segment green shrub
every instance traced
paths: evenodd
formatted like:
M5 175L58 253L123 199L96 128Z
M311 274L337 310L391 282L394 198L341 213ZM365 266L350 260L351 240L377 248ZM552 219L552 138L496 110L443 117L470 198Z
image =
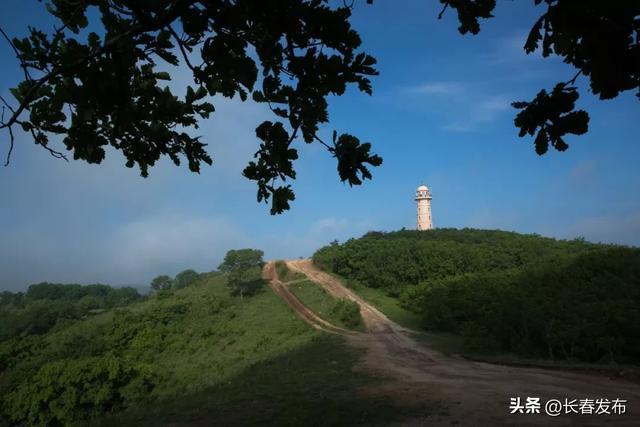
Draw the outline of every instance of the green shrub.
M140 411L146 417L156 415L146 413L147 408L173 407L177 399L187 400L193 409L203 409L191 402L190 396L209 393L212 387L228 383L235 375L255 364L287 353L320 334L298 319L272 292L260 292L250 299L241 300L230 296L226 284L226 275L211 274L182 289L163 290L137 303L80 319L66 321L39 335L19 335L0 343L0 426L21 425L98 425L104 415L127 411ZM247 401L253 401L254 388L248 388L245 395ZM216 405L223 404L228 396L218 396ZM146 423L163 425L168 423L150 421ZM137 419L130 425L139 425L141 419ZM176 405L174 412L180 414L180 408ZM104 425L123 425L108 422Z
M187 269L177 274L173 282L173 286L178 289L180 289L188 286L199 280L200 274L192 269Z
M498 349L531 356L594 362L620 362L637 363L640 359L640 346L636 338L640 333L640 251L619 248L573 257L561 257L521 269L457 276L445 279L433 280L406 289L401 298L403 306L423 315L424 323L428 329L461 333L475 350L481 350L480 340L490 336L493 341L486 349L496 345Z
M23 383L6 397L7 412L10 418L16 422L25 421L32 425L40 425L45 426L74 424L87 421L110 411L123 407L127 402L139 400L148 394L153 387L151 371L148 367L133 364L111 355L104 357L93 357L74 360L64 360L51 362L44 365L27 381Z
M363 325L363 320L360 311L359 305L353 301L345 299L339 299L334 305L331 310L331 313L341 321L348 329L356 329Z
M43 334L54 328L113 307L124 306L144 298L132 287L115 288L105 285L89 285L41 283L29 287L27 293L17 293L3 292L0 296L0 341L23 335L34 335Z
M506 351L526 356L592 362L640 363L640 266L640 249L591 244L582 240L564 241L499 231L438 229L427 232L405 231L389 233L369 233L362 238L324 247L314 254L314 262L319 266L365 286L382 288L388 295L399 298L402 307L422 317L423 327L428 330L451 332L462 335L467 350L475 352Z
M460 333L463 339L463 346L465 351L472 353L488 353L495 352L499 347L499 346L494 337L485 327L469 321L462 324L460 328Z
M285 261L280 260L275 262L276 273L277 273L279 280L283 282L287 282L295 280L301 280L306 279L306 275L298 272L295 272L289 269Z

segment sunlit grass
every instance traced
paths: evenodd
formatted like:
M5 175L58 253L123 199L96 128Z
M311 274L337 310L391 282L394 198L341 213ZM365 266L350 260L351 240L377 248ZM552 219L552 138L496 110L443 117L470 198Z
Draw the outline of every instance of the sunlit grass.
M242 298L231 296L224 275L210 275L185 289L158 292L145 301L102 313L41 336L29 338L21 348L0 348L6 368L0 377L0 390L6 394L19 385L28 383L39 367L57 360L75 361L86 357L99 358L114 355L120 360L139 366L147 366L152 370L153 388L147 393L126 402L126 407L98 419L86 420L92 424L111 425L331 425L384 423L423 413L425 408L397 408L387 396L373 396L362 392L373 379L353 369L362 355L346 345L341 337L319 332L298 318L289 307L265 286L255 294Z
M339 300L325 291L321 286L314 282L307 280L289 285L291 290L305 305L322 318L337 326L347 329L351 329L360 331L364 331L364 325L357 309L355 315L345 315L344 311L338 307Z

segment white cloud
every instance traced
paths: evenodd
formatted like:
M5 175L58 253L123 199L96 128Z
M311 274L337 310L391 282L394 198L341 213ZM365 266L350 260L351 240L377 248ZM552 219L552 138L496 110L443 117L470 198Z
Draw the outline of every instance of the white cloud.
M125 224L116 230L108 245L110 253L107 257L109 264L123 276L136 277L164 274L174 274L185 268L192 268L202 271L209 271L217 267L227 250L247 245L250 241L234 223L223 217L208 218L204 217L192 217L184 215L168 215L146 218Z
M353 237L358 237L368 231L375 229L376 225L375 221L366 218L356 220L343 218L325 217L311 222L306 228L299 232L288 231L284 233L279 233L267 239L268 245L267 257L272 259L304 257L310 257L317 249L328 244L333 240L336 239L342 242Z
M446 81L437 81L418 84L401 90L404 94L412 96L414 102L424 102L424 106L434 110L434 114L445 115L442 128L447 131L458 132L467 132L476 131L485 125L497 120L501 115L511 109L512 95L504 93L492 93L480 82L468 84Z
M227 249L241 245L249 246L248 240L232 222L221 216L227 206L239 200L255 201L255 185L240 174L258 146L254 129L263 119L262 107L236 100L216 99L217 111L210 119L202 122L197 134L203 135L214 160L214 166L203 165L200 175L191 173L186 166L176 167L165 158L151 169L149 178L141 178L137 169L126 169L121 153L110 149L104 162L99 165L90 165L82 161L63 162L52 158L22 135L16 145L12 165L1 170L0 190L5 203L0 210L0 219L10 231L0 238L0 289L18 289L40 281L93 283L98 281L111 284L146 283L151 276L164 273L173 274L185 268L204 270L215 268ZM175 216L166 216L162 212L193 212Z
M452 95L456 94L460 94L464 92L464 87L460 84L452 82L429 82L410 87L406 89L407 93L415 94Z
M504 95L499 95L495 96L491 96L478 103L475 112L475 119L482 122L494 120L493 119L498 115L503 112L511 109L511 99Z
M511 110L511 98L505 95L493 95L474 101L469 101L468 109L461 114L465 117L465 121L456 121L448 124L443 127L446 130L456 132L469 132L477 130L481 125L490 123L496 120L504 113Z
M536 52L527 55L524 49L524 45L527 39L529 32L525 30L519 30L506 37L497 39L493 48L487 56L487 61L492 64L517 63L524 61L530 61L538 57Z

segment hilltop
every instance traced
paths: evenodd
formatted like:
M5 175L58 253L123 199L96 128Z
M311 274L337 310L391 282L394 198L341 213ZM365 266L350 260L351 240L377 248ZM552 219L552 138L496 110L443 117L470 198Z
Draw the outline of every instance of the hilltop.
M373 298L413 328L462 336L465 350L478 353L508 352L527 357L598 363L625 363L636 364L640 362L640 309L640 249L611 245L593 244L580 239L567 241L502 231L463 229L437 229L428 231L369 232L361 238L320 248L312 257L316 265L345 279L348 285Z
M229 273L194 273L193 282L161 288L143 297L133 289L114 289L104 285L89 286L48 284L33 285L26 294L1 294L0 311L5 321L0 329L0 426L24 423L31 425L375 425L425 421L446 426L485 411L483 420L494 424L504 422L503 403L494 396L527 389L551 398L558 389L567 395L640 396L636 383L590 374L476 364L458 356L504 362L508 353L517 362L554 363L561 371L575 365L604 368L609 376L638 365L640 249L588 243L582 240L564 241L500 231L439 229L426 232L371 232L357 239L319 249L311 260L268 263L262 271L256 267L243 279L252 284L239 293ZM633 418L615 419L622 425Z

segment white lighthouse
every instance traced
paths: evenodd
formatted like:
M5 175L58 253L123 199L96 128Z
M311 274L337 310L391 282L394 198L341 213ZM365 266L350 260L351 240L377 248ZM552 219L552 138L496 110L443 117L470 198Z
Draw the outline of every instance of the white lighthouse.
M431 201L432 197L430 191L426 185L422 185L417 188L415 199L417 202L417 230L428 230L433 229L433 226L431 210Z

